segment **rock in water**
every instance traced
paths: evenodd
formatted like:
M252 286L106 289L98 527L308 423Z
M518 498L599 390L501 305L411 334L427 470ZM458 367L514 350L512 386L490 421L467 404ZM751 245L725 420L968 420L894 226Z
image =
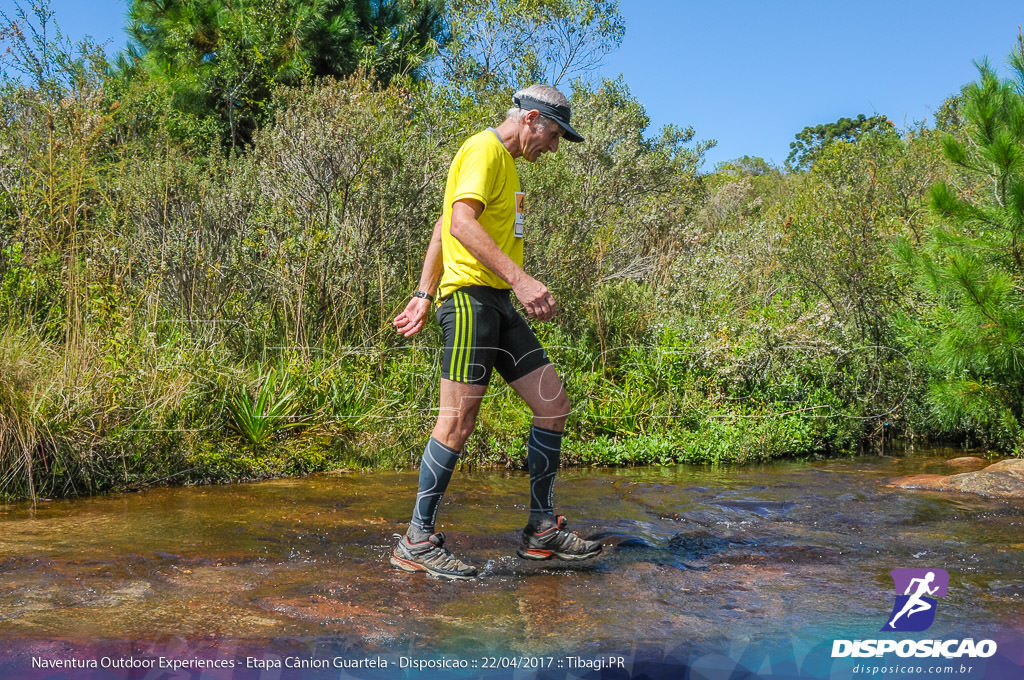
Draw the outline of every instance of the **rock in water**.
M935 474L919 474L896 478L891 480L887 486L891 488L899 488L923 490L947 490L946 483L950 476Z
M959 467L963 468L970 467L981 467L986 465L988 461L986 459L976 456L965 456L951 459L946 461L946 464L952 467Z
M988 466L981 470L956 474L948 476L932 474L923 474L897 478L890 481L888 487L942 491L956 491L995 498L1024 498L1024 459L1008 459Z
M1024 498L1024 459L1010 459L996 463L978 471L962 473L950 476L947 481L949 489L991 497L1004 498Z

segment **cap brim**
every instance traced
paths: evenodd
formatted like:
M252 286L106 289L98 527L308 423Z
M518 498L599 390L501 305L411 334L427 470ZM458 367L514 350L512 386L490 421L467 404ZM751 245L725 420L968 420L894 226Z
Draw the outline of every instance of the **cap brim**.
M558 121L564 130L563 138L571 142L583 142L584 138L569 125L566 123Z

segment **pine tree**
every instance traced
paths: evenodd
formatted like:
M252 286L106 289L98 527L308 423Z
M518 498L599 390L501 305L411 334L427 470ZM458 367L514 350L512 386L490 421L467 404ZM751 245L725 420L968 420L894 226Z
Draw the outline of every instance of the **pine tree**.
M226 0L131 0L128 29L133 39L121 67L126 70L140 69L171 87L178 110L200 117L213 116L221 121L226 142L232 147L247 143L264 114L274 84L295 84L307 77L350 75L362 66L383 84L402 76L416 77L425 60L443 40L443 0L264 0L249 2Z
M945 183L936 184L931 191L931 209L938 223L924 251L916 256L905 242L901 247L906 258L920 266L922 286L938 300L931 363L938 377L929 392L936 415L944 428L974 431L999 448L1021 447L1021 419L1024 402L1024 57L1019 45L1010 59L1017 79L1001 81L987 64L979 65L980 79L964 88L962 110L965 139L948 136L942 141L945 153L969 185L959 190Z
M345 76L362 67L373 72L378 82L387 83L397 76L420 77L424 63L445 40L443 0L326 0L304 32L300 51L313 76Z

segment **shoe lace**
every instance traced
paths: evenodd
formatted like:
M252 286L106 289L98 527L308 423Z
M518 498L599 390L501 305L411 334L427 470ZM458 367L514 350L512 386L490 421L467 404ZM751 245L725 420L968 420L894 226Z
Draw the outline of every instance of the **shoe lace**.
M444 560L440 563L446 568L457 569L462 569L467 566L457 558L449 551L443 548L439 548L438 550L441 554L436 558Z
M587 541L583 539L575 533L565 530L568 522L564 516L559 515L556 520L556 529L551 543L556 543L562 549L574 551L584 551L587 547Z
M434 545L429 554L429 559L444 568L453 569L463 569L467 566L457 558L447 549L443 547L443 537L436 541L431 541Z
M557 532L557 540L563 547L573 549L582 549L585 544L584 540L577 535L577 534L559 529Z

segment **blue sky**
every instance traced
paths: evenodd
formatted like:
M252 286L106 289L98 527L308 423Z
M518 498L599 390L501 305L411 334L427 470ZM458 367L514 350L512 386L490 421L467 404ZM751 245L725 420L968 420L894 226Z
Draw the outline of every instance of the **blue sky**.
M884 114L901 127L931 118L943 100L977 75L973 62L986 57L1006 75L1005 59L1017 41L1018 26L1024 23L1024 4L1001 0L974 3L939 0L863 0L859 2L776 0L619 0L628 31L620 48L606 58L599 74L608 78L623 74L634 94L645 106L655 129L669 123L694 126L699 139L718 139L718 146L708 154L707 170L719 162L744 155L760 156L781 165L795 134L805 126L833 121L844 116ZM125 0L51 0L59 25L75 40L85 35L110 43L112 52L124 44ZM0 7L9 14L14 0L0 0Z
M626 0L620 4L628 29L620 50L606 58L604 72L624 74L635 96L644 103L655 127L672 122L692 125L700 138L716 138L720 145L708 155L709 165L744 155L760 156L782 164L795 134L806 126L834 121L843 116L885 114L900 128L932 117L945 98L978 75L973 62L987 57L1007 77L1006 58L1016 43L1019 25L1024 23L1024 3L992 0L979 3L907 0L838 2L723 0L706 2Z

